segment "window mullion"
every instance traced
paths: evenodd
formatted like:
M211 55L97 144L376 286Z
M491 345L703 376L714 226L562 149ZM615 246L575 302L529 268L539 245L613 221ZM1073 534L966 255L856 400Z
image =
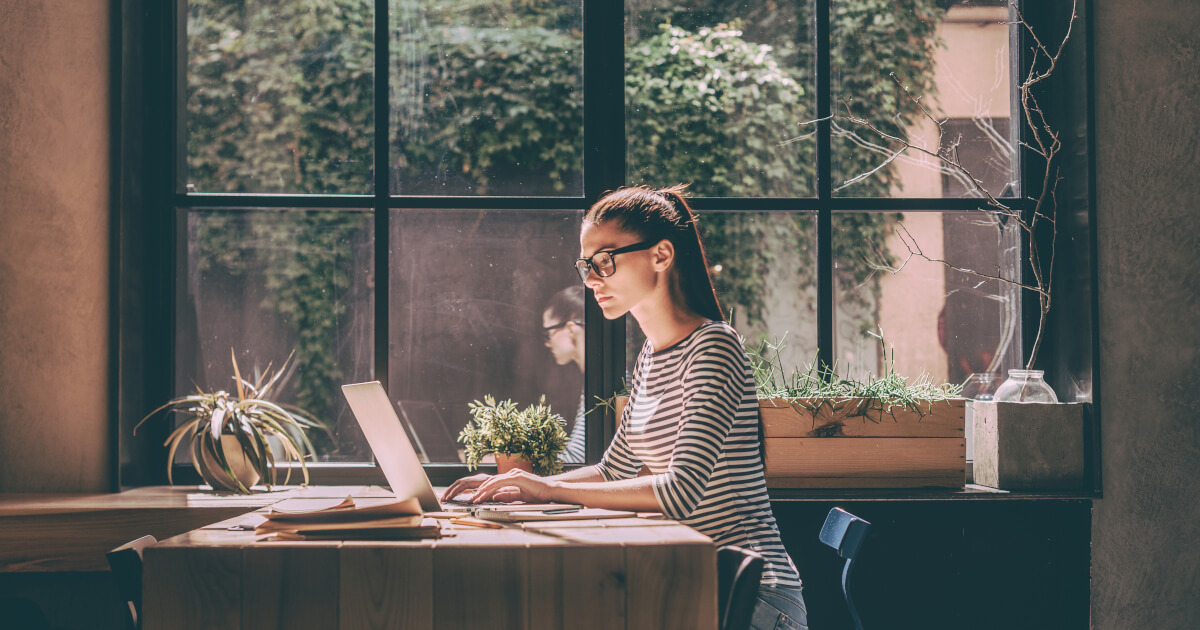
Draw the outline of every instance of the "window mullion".
M816 0L815 20L816 46L816 62L817 148L817 194L819 206L817 216L817 240L818 346L817 357L818 365L832 365L834 336L834 289L832 251L832 205L831 106L832 102L831 85L831 49L830 0Z
M604 192L621 186L625 179L624 24L624 2L585 2L584 9L584 182L585 206L595 202ZM588 323L585 333L585 406L598 398L609 398L620 387L624 372L625 358L624 354L625 340L624 319L605 320L589 289L585 305L585 318ZM597 461L615 432L615 424L598 413L587 415L587 436L586 461Z
M389 144L390 103L388 86L390 50L388 0L375 0L374 23L375 50L373 87L374 91L374 170L373 183L374 193L373 204L374 226L374 299L373 336L374 378L382 383L386 391L389 384L389 309L390 217L388 196L390 189Z

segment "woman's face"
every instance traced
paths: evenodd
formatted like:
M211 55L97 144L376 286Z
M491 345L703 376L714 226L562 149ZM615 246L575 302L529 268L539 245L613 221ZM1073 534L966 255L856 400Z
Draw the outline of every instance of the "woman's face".
M662 265L655 262L661 255L661 244L651 249L618 254L614 259L615 271L610 277L601 277L591 269L584 285L593 290L596 299L606 319L613 320L624 315L636 306L657 287L659 270L655 268ZM585 223L581 231L581 258L588 258L601 251L609 251L637 243L642 240L637 234L623 230L609 221L601 223Z
M558 365L566 365L574 361L577 350L576 338L581 332L573 321L565 322L555 316L549 309L543 313L543 328L546 332L545 346L549 349Z

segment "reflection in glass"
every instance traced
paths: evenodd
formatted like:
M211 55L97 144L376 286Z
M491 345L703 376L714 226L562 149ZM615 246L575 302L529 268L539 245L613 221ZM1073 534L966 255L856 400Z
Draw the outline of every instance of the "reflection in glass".
M956 160L994 196L1018 195L1011 104L1014 86L1010 71L1008 8L1004 0L907 0L890 4L860 0L832 0L832 58L833 106L836 112L833 146L833 187L835 196L862 197L982 197L967 175L914 148L891 160L903 144L882 138L880 133L907 139L913 145ZM845 119L846 113L869 121L876 131ZM936 120L943 121L940 140Z
M719 301L730 322L744 339L749 351L761 351L767 343L784 342L777 357L788 374L796 368L804 368L815 361L817 335L815 234L816 221L813 213L753 212L701 212L699 216L699 226ZM632 370L645 339L632 316L627 316L627 375L632 376Z
M366 194L371 191L374 123L373 102L373 2L369 0L266 2L242 0L188 0L186 56L186 143L188 191L201 192L308 193Z
M814 195L815 141L810 129L802 124L815 118L811 2L670 2L663 0L626 0L626 74L625 78L627 183L658 187L690 181L692 194L709 196L756 197Z
M206 390L234 388L229 351L234 350L244 378L266 369L269 362L276 368L293 352L293 366L275 400L300 406L329 424L330 433L309 432L322 461L369 461L369 452L338 388L343 383L370 380L372 374L373 314L372 308L373 240L371 213L359 210L290 210L234 211L194 210L187 213L186 262L177 280L175 395L185 395L198 386Z
M583 90L582 85L582 0L435 2L428 0L390 0L390 31L391 35L390 192L398 195L582 195Z
M555 293L581 284L572 264L579 255L579 212L394 210L391 223L389 391L421 445L424 456L431 462L460 462L456 437L469 418L467 404L486 395L513 400L524 407L544 395L554 411L566 419L568 434L573 430L583 391L582 371L568 364L559 364L545 333L545 313ZM573 329L556 332L556 340L571 333Z
M880 341L869 333L883 333L888 355L900 375L911 379L927 373L937 382L963 383L971 373L994 373L1019 363L1021 357L1019 293L1009 285L954 269L935 260L944 260L956 267L994 275L998 268L1003 276L1011 278L1019 263L1019 240L1014 229L1002 229L983 212L909 212L901 218L894 214L840 213L834 215L835 250L858 251L864 258L859 268L835 268L835 358L843 372L857 376L883 374L885 359ZM861 228L870 219L876 222L872 231L864 232Z

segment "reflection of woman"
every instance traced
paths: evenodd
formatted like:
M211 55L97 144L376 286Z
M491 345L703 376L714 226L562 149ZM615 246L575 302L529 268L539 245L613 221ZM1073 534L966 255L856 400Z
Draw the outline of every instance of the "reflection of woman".
M483 474L461 479L450 486L443 498L477 487L473 500L561 501L602 508L661 512L708 535L718 545L736 545L760 552L767 560L752 623L755 628L807 628L798 572L782 544L769 501L760 451L757 395L748 357L737 333L722 318L692 213L677 189L655 190L639 187L619 190L599 200L585 215L581 235L581 256L576 265L607 319L617 319L631 312L647 338L635 367L630 397L613 440L599 463L545 478L519 471L493 476ZM651 475L637 476L643 464Z
M582 374L584 367L584 287L580 284L561 290L552 296L543 313L542 324L546 339L545 344L550 350L558 365L575 364ZM584 401L582 393L579 406L562 461L569 463L583 463L585 459L585 440Z

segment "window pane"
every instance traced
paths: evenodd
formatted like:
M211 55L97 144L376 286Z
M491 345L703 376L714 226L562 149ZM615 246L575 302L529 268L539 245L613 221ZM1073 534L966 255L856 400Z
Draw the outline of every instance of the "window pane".
M234 388L230 351L234 350L242 375L280 366L293 352L294 371L273 400L298 405L329 425L329 433L309 431L321 461L370 461L370 453L340 391L340 384L371 380L373 360L373 224L370 211L354 210L193 210L186 213L186 247L177 281L175 389L179 396L194 391L193 383L206 390Z
M428 462L459 462L457 435L469 419L468 403L490 394L498 400L510 399L525 407L544 395L554 411L565 418L568 432L573 431L583 392L582 355L583 327L560 327L549 340L544 331L546 311L561 290L582 306L582 285L572 265L579 253L580 212L397 210L392 213L391 241L389 393L404 412ZM564 313L554 313L550 324L557 324ZM572 337L578 340L578 347L571 346Z
M804 0L778 3L696 1L626 0L626 132L627 182L658 187L690 181L692 194L707 196L813 196L815 176L815 138L803 123L815 118L811 1Z
M838 288L835 298L835 359L841 372L860 378L867 374L882 375L887 360L894 359L895 372L912 380L926 373L936 382L963 383L971 373L1003 372L1021 361L1020 296L1011 286L951 268L936 259L962 269L1011 278L1019 267L1019 238L1015 229L1002 229L983 212L913 212L902 215L879 213L847 213L834 215L835 280ZM882 333L888 353L886 359L879 339L869 333Z
M583 95L582 86L582 0L481 0L467 3L426 0L392 0L390 4L391 62L391 193L411 195L513 195L542 196L582 194Z
M369 0L258 2L251 0L187 0L186 143L188 190L202 192L310 193L365 194L371 192L373 151L373 1Z
M889 163L902 144L882 139L880 132L903 138L913 145L955 159L994 196L1018 194L1011 105L1014 90L1009 61L1009 15L1005 0L906 0L894 4L860 0L832 0L832 83L836 112L833 146L833 184L835 196L864 197L982 197L967 175L918 150L910 149ZM869 120L877 131L845 119L847 108L856 118ZM938 126L933 119L944 121L940 149ZM915 98L930 112L925 116Z
M778 359L787 375L815 361L817 337L816 278L816 216L810 213L724 212L705 212L700 215L700 226L713 280L723 311L732 315L729 321L744 339L748 350L774 357L777 350L764 349L764 342L778 348ZM632 316L627 316L627 381L632 375L632 370L645 338Z

